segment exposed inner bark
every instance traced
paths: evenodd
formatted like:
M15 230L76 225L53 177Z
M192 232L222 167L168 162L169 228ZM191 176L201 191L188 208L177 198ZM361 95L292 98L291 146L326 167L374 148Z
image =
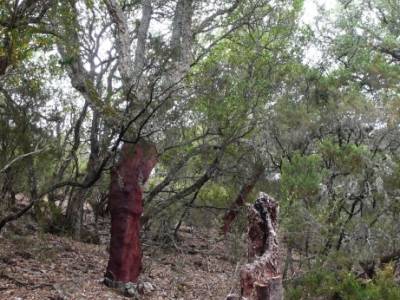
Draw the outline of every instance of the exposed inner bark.
M223 221L224 221L223 225L221 229L225 236L230 229L231 225L237 216L239 212L240 207L244 206L250 193L253 191L254 187L262 175L264 170L263 166L257 166L253 175L242 187L234 202L232 204L228 211L224 216Z
M282 278L279 257L279 249L277 235L277 225L278 206L277 202L266 194L261 193L253 206L249 210L248 221L249 219L248 236L248 257L249 263L242 267L240 274L241 286L241 297L246 299L269 300L283 300L283 294Z
M141 260L142 256L140 241L140 218L143 211L142 195L143 191L143 185L147 180L151 172L157 161L157 152L154 145L141 140L136 144L124 144L122 148L121 158L118 164L112 171L109 198L109 205L111 216L111 231L110 254L107 270L105 277L105 283L112 286L127 283L136 283L140 274L142 266Z

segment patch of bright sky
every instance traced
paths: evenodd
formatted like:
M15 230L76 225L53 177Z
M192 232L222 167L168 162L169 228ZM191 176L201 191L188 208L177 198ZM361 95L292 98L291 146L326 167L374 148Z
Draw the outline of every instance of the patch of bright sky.
M318 15L318 7L321 6L330 11L330 10L334 10L337 6L337 4L338 4L336 0L305 0L304 2L303 15L301 19L303 23L308 25L313 26L315 22L315 19Z
M317 29L316 25L317 19L320 13L320 7L324 8L325 11L329 12L333 12L338 6L338 0L304 0L303 14L301 18L301 22L302 24L310 26L313 31ZM312 65L317 65L320 61L322 57L321 50L317 49L315 45L310 45L305 54L305 63Z

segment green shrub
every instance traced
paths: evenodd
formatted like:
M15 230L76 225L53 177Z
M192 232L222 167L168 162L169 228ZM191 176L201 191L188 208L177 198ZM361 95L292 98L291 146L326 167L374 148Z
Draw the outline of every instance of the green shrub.
M318 193L323 174L321 167L321 158L318 154L302 155L296 152L292 157L290 161L284 159L282 166L281 189L282 193L285 198L289 198L293 196L296 198L307 198L313 196Z
M320 268L316 269L289 283L286 289L286 295L285 299L294 300L330 299L334 300L396 300L400 299L400 286L395 282L394 269L393 265L389 264L377 272L376 277L372 280L365 280L357 278L353 272L349 271L341 271L333 272L331 270Z
M40 227L43 232L58 233L64 233L65 229L65 219L61 208L54 203L46 200L42 200L37 202L35 206L35 217Z

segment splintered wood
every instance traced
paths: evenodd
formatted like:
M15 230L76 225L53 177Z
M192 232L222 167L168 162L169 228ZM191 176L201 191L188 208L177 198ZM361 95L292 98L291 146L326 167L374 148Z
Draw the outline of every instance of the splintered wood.
M242 267L240 273L241 291L241 295L240 299L257 300L283 300L283 295L282 276L280 271L279 252L277 233L278 204L275 200L264 193L260 193L259 197L253 205L249 208L248 219L248 263Z

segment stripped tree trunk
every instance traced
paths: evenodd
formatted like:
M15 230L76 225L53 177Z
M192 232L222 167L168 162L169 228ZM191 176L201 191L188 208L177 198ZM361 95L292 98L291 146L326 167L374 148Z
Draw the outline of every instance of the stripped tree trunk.
M142 140L135 144L124 144L122 148L120 160L118 164L112 171L109 198L109 204L111 216L111 231L110 254L107 270L105 277L105 284L115 288L121 289L127 294L132 295L136 293L136 285L142 266L142 255L140 243L140 220L143 210L142 196L144 183L146 182L157 160L157 152L155 146Z
M248 257L249 263L242 267L240 272L241 290L241 299L264 300L283 300L283 294L282 278L279 259L279 249L277 235L277 226L278 206L277 202L266 194L261 192L254 205L250 207L248 218L249 222L248 229Z
M231 225L237 216L240 208L244 206L250 193L253 191L254 187L262 175L264 171L264 166L260 165L255 168L254 173L250 179L243 185L239 193L227 212L224 216L223 219L222 233L226 235L230 229Z

